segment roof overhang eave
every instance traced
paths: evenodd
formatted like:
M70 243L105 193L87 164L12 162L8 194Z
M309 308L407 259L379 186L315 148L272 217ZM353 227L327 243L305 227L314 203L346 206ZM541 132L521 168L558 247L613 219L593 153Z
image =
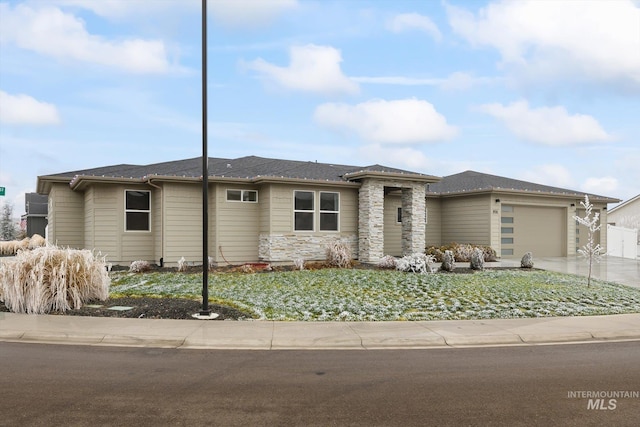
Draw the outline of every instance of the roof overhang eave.
M357 171L359 172L348 173L342 176L350 181L365 179L369 178L400 181L407 181L429 183L435 183L441 181L442 177L420 174L404 173L373 171Z
M546 197L581 200L584 198L584 194L576 193L561 193L537 191L532 191L501 188L490 188L488 189L482 189L443 193L431 193L427 192L427 196L438 196L445 198L456 197L466 195L497 194L508 194L523 195L537 197ZM620 200L618 199L594 195L589 195L590 202L605 203L616 203Z

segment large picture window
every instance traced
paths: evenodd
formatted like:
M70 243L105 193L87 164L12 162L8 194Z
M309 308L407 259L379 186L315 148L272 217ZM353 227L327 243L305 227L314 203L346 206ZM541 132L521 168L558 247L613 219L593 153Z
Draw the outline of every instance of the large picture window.
M150 231L150 191L141 191L125 190L125 231Z
M315 210L314 203L314 192L308 191L294 191L294 231L314 231L314 214Z
M339 193L333 192L320 192L320 231L338 231L339 227Z

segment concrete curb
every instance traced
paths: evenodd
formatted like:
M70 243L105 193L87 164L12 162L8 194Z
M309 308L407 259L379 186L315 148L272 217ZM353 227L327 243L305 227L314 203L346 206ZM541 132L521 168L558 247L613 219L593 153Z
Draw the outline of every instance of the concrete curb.
M135 319L32 315L0 313L0 341L11 342L106 346L146 347L189 349L244 350L361 350L457 348L487 346L542 345L566 343L591 343L617 341L640 340L640 314L577 317L448 321L390 322L296 322L246 321L242 322Z

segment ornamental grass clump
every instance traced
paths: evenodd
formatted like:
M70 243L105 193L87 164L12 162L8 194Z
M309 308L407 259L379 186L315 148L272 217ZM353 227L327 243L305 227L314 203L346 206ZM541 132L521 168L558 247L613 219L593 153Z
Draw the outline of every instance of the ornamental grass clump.
M350 247L346 244L342 242L338 241L334 241L327 244L326 251L326 259L329 265L340 268L347 268L351 266L352 260L352 256Z
M83 303L93 300L106 300L109 295L110 280L104 258L94 256L93 252L86 250L62 249L52 246L37 248L31 251L19 251L15 259L3 261L0 265L0 299L10 311L17 313L44 314L53 311L64 311L81 307Z

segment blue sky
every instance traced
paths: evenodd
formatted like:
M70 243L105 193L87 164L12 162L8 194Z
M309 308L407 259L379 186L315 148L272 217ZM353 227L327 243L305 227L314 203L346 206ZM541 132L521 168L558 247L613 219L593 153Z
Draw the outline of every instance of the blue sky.
M640 4L637 0L583 1L391 1L217 0L208 2L209 156L234 158L248 155L358 165L381 164L439 176L474 170L628 200L640 192ZM0 185L8 190L3 202L13 203L16 215L23 213L24 193L35 190L37 176L120 163L146 164L201 155L201 70L200 0L28 0L0 2Z

